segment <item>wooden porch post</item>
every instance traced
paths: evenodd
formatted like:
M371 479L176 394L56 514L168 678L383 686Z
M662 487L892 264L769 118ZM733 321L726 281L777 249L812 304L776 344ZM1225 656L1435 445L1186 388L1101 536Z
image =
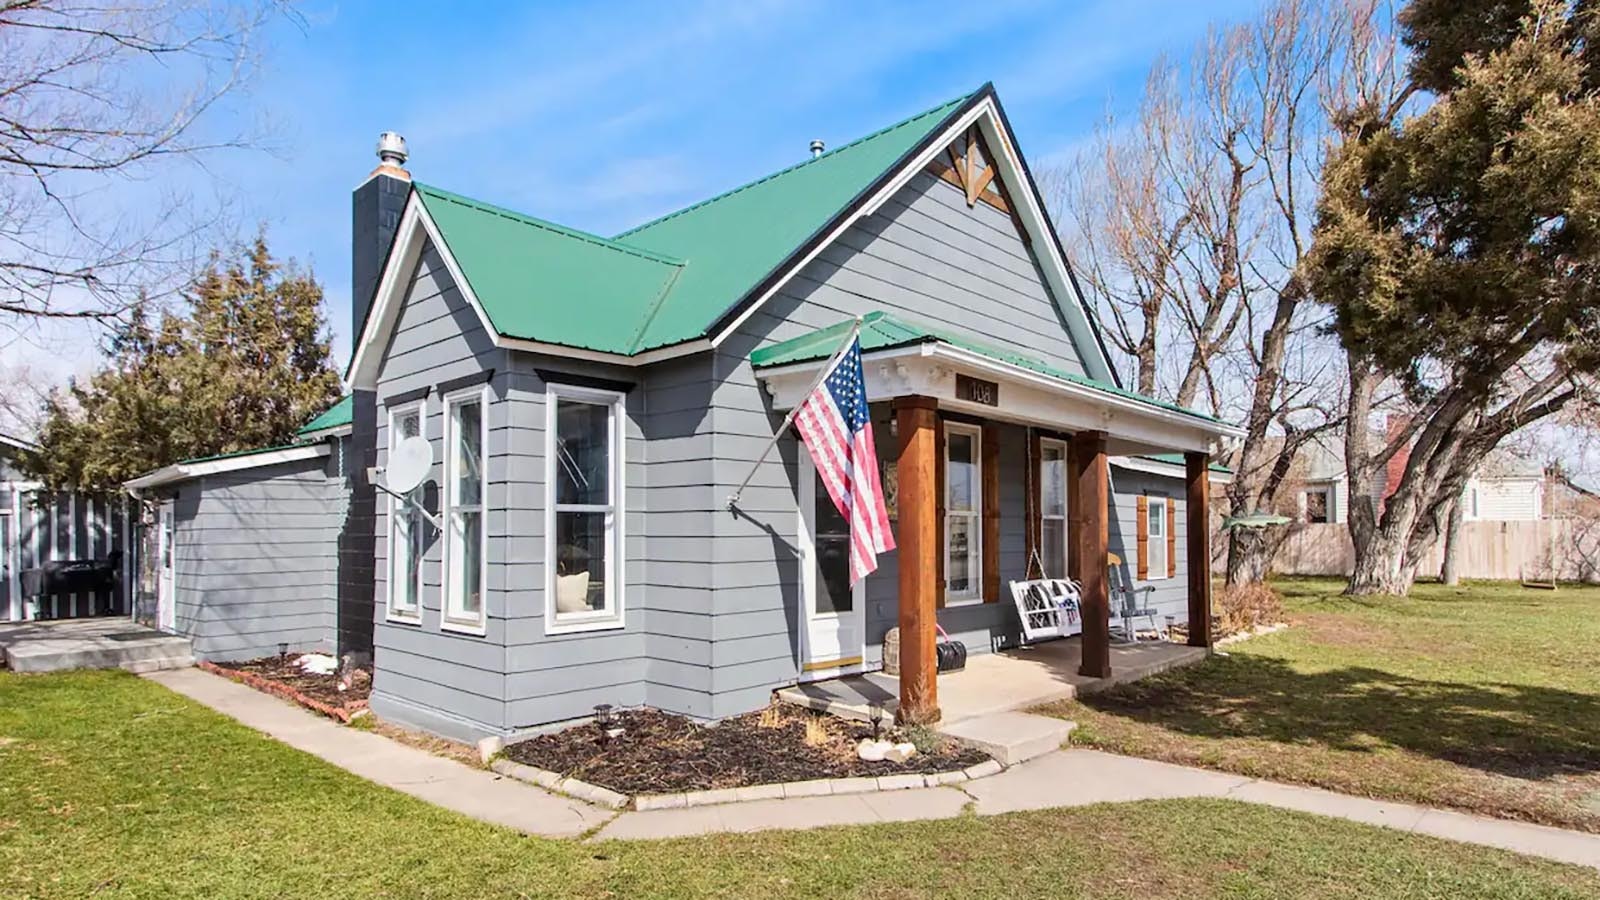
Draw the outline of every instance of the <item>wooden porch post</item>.
M936 681L936 610L940 589L938 578L941 549L936 470L937 400L928 397L910 396L894 400L900 444L898 463L898 624L900 632L900 660L898 721L904 724L930 724L940 720Z
M1085 431L1073 435L1072 445L1074 470L1072 500L1076 508L1079 525L1074 548L1076 552L1078 579L1081 585L1083 629L1080 674L1087 677L1104 678L1110 676L1109 596L1107 577L1107 558L1109 550L1109 494L1105 432Z
M1209 648L1213 640L1211 628L1211 565L1209 503L1209 454L1188 451L1185 455L1187 486L1186 500L1187 513L1188 615L1188 645Z

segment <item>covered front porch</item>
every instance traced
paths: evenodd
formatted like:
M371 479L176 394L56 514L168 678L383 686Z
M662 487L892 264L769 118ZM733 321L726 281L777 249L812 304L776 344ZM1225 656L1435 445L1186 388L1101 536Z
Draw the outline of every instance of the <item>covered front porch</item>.
M1162 641L1112 644L1109 651L1112 675L1104 679L1082 675L1083 639L1073 637L970 658L964 670L939 675L938 690L943 724L1070 699L1203 660L1209 649ZM777 692L782 701L847 718L869 721L879 712L887 719L897 716L900 700L899 678L879 672L869 672L800 684Z
M1214 419L1001 349L881 313L864 317L860 337L868 401L888 410L888 442L880 430L879 455L893 466L897 563L893 574L900 666L898 677L852 671L872 664L806 674L852 676L788 689L792 699L840 704L840 711L880 704L904 724L930 724L1000 708L1012 709L1075 694L1084 686L1110 684L1203 656L1212 644L1209 522L1210 458L1236 430ZM1109 470L1111 457L1181 454L1171 492L1148 502L1148 513L1163 509L1159 533L1148 521L1146 500L1137 502L1138 534L1123 530L1126 549L1139 548L1137 578L1147 579L1146 565L1159 566L1187 624L1188 647L1168 643L1112 646L1111 605L1130 596L1112 590L1113 575L1131 590L1132 573L1110 571L1114 509ZM939 676L935 668L939 621L972 604L1011 604L1008 582L1041 568L1056 578L1063 572L1080 586L1082 635L1000 654L975 653L964 673ZM802 403L821 365L854 325L849 322L757 351L751 359L777 410ZM1014 496L1023 504L1024 565L1014 557L1001 572L1001 496ZM1020 464L1004 476L1024 484L1002 486L1001 466L993 464L1004 434ZM1062 490L1052 499L1041 488L1045 459L1051 459ZM1053 517L1042 506L1053 502L1063 508ZM956 438L963 456L957 478ZM1037 566L1055 552L1056 564Z

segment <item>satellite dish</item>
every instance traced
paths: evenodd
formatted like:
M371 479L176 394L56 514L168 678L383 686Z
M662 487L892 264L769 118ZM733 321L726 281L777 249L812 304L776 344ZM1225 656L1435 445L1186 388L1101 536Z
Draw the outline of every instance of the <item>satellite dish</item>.
M390 491L399 494L407 494L425 481L433 463L432 445L425 437L413 436L404 439L390 452L385 476L386 486Z

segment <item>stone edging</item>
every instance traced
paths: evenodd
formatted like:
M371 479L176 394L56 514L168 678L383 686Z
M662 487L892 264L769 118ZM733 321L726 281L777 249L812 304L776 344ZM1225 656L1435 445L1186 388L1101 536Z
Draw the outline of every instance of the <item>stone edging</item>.
M355 709L347 709L333 706L310 697L287 685L251 673L225 667L200 659L194 664L200 669L290 701L348 725L353 718L367 711L365 701L358 701Z
M641 811L692 807L761 800L865 793L952 785L997 774L1006 768L999 762L991 759L962 770L931 774L906 774L814 780L667 794L645 794L632 797L592 784L503 758L494 759L489 768L498 773L614 809L632 808Z

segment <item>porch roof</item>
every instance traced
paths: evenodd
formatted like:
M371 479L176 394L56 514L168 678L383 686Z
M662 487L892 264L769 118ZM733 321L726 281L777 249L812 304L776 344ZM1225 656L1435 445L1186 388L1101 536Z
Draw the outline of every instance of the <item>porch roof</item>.
M881 311L874 311L862 317L860 343L863 353L896 349L927 343L943 344L1111 396L1194 418L1203 422L1230 428L1215 417L1054 367L1024 353L975 341L963 335ZM828 359L853 325L849 320L753 351L750 355L751 364L758 370Z

